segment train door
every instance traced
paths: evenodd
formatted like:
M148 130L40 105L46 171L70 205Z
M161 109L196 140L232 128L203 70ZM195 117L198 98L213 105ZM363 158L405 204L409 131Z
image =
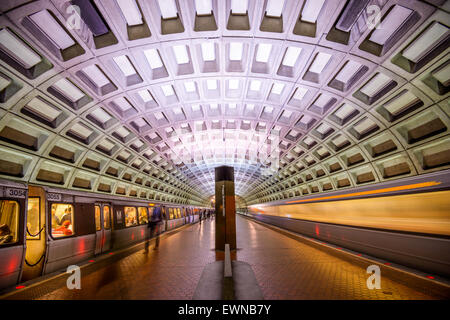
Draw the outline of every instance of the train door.
M42 275L45 259L47 239L46 238L46 207L45 190L41 187L28 186L28 198L26 222L26 242L25 261L22 274L21 281L27 281Z
M101 213L102 209L100 204L96 204L94 207L95 222L96 232L96 241L95 250L94 254L96 255L101 253L104 240L104 233L102 223L102 215Z
M102 204L96 204L94 208L95 215L96 233L96 245L94 254L96 255L109 250L111 243L111 210L110 205Z
M112 213L111 206L108 204L104 204L102 207L103 228L104 230L104 241L102 249L102 252L109 251L111 248L111 243L112 223Z

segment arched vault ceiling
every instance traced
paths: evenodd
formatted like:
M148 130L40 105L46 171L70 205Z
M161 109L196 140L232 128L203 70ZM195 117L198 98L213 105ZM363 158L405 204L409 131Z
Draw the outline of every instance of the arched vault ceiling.
M93 191L114 193L172 202L201 203L214 191L214 167L223 164L235 166L236 191L250 203L264 202L373 183L448 168L450 141L448 136L449 114L448 88L450 75L449 52L449 1L383 0L247 0L141 0L49 1L1 1L0 66L0 144L1 175L5 178ZM370 27L379 16L382 22L374 29Z

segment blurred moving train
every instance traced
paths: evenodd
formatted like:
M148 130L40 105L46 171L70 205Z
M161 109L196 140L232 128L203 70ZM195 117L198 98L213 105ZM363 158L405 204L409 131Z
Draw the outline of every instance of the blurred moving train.
M198 222L200 212L213 211L209 208L151 202L147 200L135 199L68 190L22 184L0 179L0 289L53 272L88 259L94 256L114 249L123 248L144 240L149 232L147 224L153 213L160 210L163 221L158 227L157 233L161 233L188 224Z
M249 207L247 212L242 213L260 221L323 241L416 269L450 278L450 196L449 185L450 175L447 171L425 176L325 194L304 196L298 199L283 200Z

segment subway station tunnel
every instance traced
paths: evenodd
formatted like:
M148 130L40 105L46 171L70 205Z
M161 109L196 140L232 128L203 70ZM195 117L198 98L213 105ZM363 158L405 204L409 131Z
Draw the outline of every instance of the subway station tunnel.
M233 264L234 298L283 299L450 299L450 151L449 48L450 0L195 0L5 0L0 3L0 299L197 299L208 280L206 269L228 256L213 249L216 230L215 167L233 166L236 197L236 249L229 254ZM81 267L81 290L67 287L67 266ZM370 287L368 279L374 264L381 276L381 288ZM243 280L234 269L239 261L249 267L250 276ZM253 280L253 295L237 291L241 281ZM154 216L162 217L154 234L148 226Z

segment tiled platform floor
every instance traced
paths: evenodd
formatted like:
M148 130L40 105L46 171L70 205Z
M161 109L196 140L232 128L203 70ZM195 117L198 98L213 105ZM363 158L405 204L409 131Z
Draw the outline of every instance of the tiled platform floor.
M265 299L434 299L438 297L387 277L382 277L380 290L370 290L365 286L368 275L364 266L301 241L292 238L242 217L237 217L237 259L249 263L253 269ZM215 260L214 241L214 221L206 221L201 224L192 225L162 239L158 250L150 250L147 255L141 250L123 257L112 255L106 259L91 264L82 269L81 290L70 290L66 288L66 275L46 281L39 285L26 288L6 297L10 299L191 299L205 265Z

